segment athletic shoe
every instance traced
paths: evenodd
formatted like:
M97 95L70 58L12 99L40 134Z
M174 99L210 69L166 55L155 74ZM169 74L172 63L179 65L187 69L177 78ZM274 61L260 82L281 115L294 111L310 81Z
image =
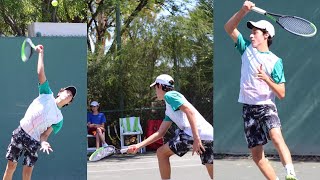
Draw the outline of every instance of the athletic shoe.
M108 144L106 143L101 146L105 147L108 147Z
M289 175L286 175L285 180L299 180L296 178L297 177L291 174L287 174Z

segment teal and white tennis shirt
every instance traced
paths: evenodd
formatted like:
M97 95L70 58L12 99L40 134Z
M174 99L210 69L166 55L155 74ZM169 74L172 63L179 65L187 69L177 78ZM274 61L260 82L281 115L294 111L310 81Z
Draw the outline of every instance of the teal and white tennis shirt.
M266 82L257 78L256 75L261 64L263 69L270 78L277 84L284 83L285 79L283 65L282 60L270 51L266 52L261 52L256 49L252 47L251 42L243 38L243 37L240 33L236 43L236 47L241 54L242 63L241 68L240 90L238 102L246 104L254 105L265 104L275 104L275 94L267 84Z
M186 114L180 110L179 109L180 106L184 104L190 104L195 113L196 117L196 121L197 127L199 134L201 140L213 140L213 128L211 124L207 122L201 114L195 109L193 105L189 103L185 97L180 93L176 91L170 91L166 93L164 97L166 105L165 117L164 121L170 121L174 122L177 126L187 134L193 137L191 127Z
M39 86L39 96L35 99L33 101L29 106L23 118L20 122L20 125L24 131L37 141L40 141L40 135L50 127L52 126L53 130L55 134L60 130L63 124L63 118L62 114L60 110L55 102L55 99L49 85L48 81L47 81L40 85Z

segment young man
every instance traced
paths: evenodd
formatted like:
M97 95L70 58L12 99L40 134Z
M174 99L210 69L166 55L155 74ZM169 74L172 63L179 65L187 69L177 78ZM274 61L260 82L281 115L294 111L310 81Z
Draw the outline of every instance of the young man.
M296 180L296 178L290 152L285 142L281 132L281 124L279 119L275 102L275 96L282 100L285 96L285 80L282 60L271 52L269 48L272 42L272 37L276 34L273 25L267 21L263 20L257 22L247 21L247 27L251 30L250 41L244 39L242 35L237 29L238 24L243 18L256 4L249 1L245 1L241 9L231 17L229 21L225 24L225 29L235 43L241 55L242 63L241 70L240 91L238 101L243 104L243 110L244 128L247 142L254 161L265 177L269 180L274 180L278 179L274 170L265 157L263 147L267 142L267 138L272 141L279 154L282 163L285 167L287 173L286 180ZM266 133L264 129L268 130Z
M53 150L47 140L51 132L58 133L63 124L63 117L60 109L65 106L71 103L76 94L76 88L73 86L69 86L61 89L55 99L45 75L43 57L44 59L44 51L42 45L36 46L36 50L39 54L38 59L37 70L39 82L39 95L29 106L23 118L21 119L19 127L13 131L11 142L8 147L6 155L8 161L5 173L4 172L3 180L11 180L14 172L16 168L19 157L24 153L23 168L23 172L22 176L23 180L30 180L31 178L33 167L38 158L37 151L40 149L48 153Z
M173 122L179 127L176 132L176 136L167 143L157 149L157 155L161 177L164 180L170 180L171 176L171 170L169 158L175 154L181 157L185 154L192 148L192 154L197 153L201 157L202 164L206 166L209 175L213 180L213 128L195 108L186 99L182 94L174 90L174 81L172 77L166 74L162 74L156 78L155 82L149 86L155 88L158 100L164 100L166 105L165 118L161 124L159 130L140 143L129 147L128 153L137 153L142 148L154 142L163 137Z

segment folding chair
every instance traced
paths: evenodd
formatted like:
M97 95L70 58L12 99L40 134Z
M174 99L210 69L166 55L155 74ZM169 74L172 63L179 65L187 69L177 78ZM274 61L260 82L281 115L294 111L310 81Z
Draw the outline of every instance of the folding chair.
M95 145L94 147L89 147L89 142L88 142L90 138L95 138L95 136L88 134L87 135L87 154L95 151L96 149Z
M142 128L140 122L140 117L128 117L124 118L119 118L120 130L120 139L121 149L129 147L127 146L129 145L125 144L125 136L129 136L136 135L137 137L137 143L140 143L141 141L141 136L143 133ZM140 153L143 153L143 149L142 150L141 148Z

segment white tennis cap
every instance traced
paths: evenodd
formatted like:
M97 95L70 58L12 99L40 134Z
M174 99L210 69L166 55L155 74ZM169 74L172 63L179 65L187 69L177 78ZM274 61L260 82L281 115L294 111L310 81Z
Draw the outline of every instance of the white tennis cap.
M99 103L96 101L92 101L90 105L91 106L99 106Z
M272 38L275 34L275 30L273 25L269 22L265 20L261 20L256 22L250 21L247 22L247 26L250 30L251 29L254 27L259 29L266 30Z
M153 87L156 83L169 86L174 87L174 82L173 78L169 75L165 74L163 74L159 75L156 79L155 82L150 85L150 87Z

